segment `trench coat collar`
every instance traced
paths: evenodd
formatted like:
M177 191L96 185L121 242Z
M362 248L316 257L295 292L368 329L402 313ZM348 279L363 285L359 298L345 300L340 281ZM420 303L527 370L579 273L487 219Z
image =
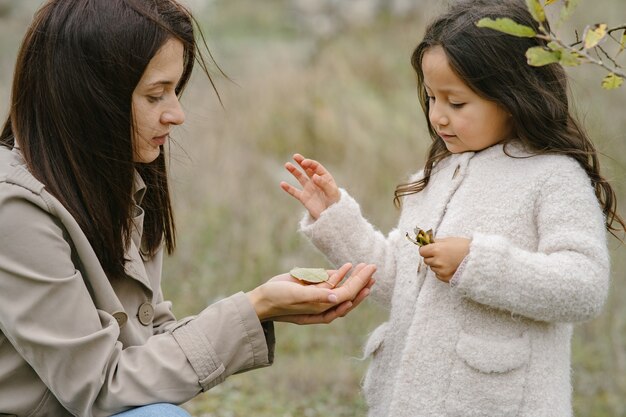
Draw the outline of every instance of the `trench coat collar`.
M138 172L134 169L134 174L133 189L132 194L133 200L136 205L141 205L143 199L145 195L146 189L147 187L144 181Z
M125 272L130 279L134 279L143 285L151 296L153 291L144 263L145 257L142 251L142 241L144 218L144 211L140 205L145 195L147 187L145 183L137 171L135 169L132 196L134 206L132 211L131 228L131 240L129 243L129 247L126 252L127 260L125 264Z

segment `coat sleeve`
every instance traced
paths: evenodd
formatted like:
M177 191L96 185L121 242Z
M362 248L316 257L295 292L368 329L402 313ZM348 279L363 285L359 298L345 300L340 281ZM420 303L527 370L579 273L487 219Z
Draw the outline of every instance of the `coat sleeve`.
M13 191L0 188L0 330L62 405L77 416L108 416L130 407L157 402L181 403L221 382L230 374L270 364L270 352L268 344L273 338L272 329L262 327L245 294L239 293L208 307L197 316L168 324L166 330L149 338L144 345L125 348L118 340L119 328L115 319L108 313L96 308L80 273L72 262L71 249L64 237L64 230L58 221L39 205ZM18 187L3 182L0 187Z
M332 264L338 267L344 263L349 262L355 265L362 262L376 264L377 270L375 274L376 282L372 292L372 298L386 307L390 306L395 281L396 269L393 246L400 234L397 230L393 230L387 237L377 230L362 216L359 205L345 190L341 189L341 197L339 201L329 207L315 220L306 213L300 224L300 230L329 260Z
M502 236L476 233L473 237L463 270L454 289L464 296L483 304L541 321L556 322L573 322L587 320L599 314L607 295L609 283L610 266L603 215L588 176L576 162L570 161L566 166L560 165L560 170L545 174L549 177L543 182L535 204L535 214L538 238L537 250L522 249L509 239Z

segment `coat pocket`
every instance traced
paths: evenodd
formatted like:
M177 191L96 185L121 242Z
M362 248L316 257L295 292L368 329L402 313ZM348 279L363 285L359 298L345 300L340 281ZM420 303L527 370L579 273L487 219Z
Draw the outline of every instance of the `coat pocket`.
M388 322L385 322L376 328L369 337L364 347L362 359L373 358L367 370L363 379L362 386L363 393L367 402L370 406L376 402L375 394L376 392L376 385L381 383L381 377L380 373L384 366L381 360L381 356L384 345L384 340L387 332Z
M501 340L487 339L462 332L456 347L456 357L450 376L450 383L445 404L447 415L451 417L474 417L517 416L523 397L527 366L530 355L530 342L527 333L518 338Z

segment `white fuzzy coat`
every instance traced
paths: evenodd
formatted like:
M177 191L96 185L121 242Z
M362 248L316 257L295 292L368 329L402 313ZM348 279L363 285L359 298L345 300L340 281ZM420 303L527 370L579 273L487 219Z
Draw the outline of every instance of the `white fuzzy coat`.
M317 221L305 216L300 228L334 264L368 262L378 264L377 281L372 296L390 309L389 319L372 333L365 347L365 355L373 357L362 386L372 417L436 417L440 416L459 417L571 417L570 344L573 322L590 319L599 313L606 298L609 281L609 261L603 215L587 175L577 162L567 156L551 155L515 158L505 155L527 156L520 145L496 145L485 150L452 155L437 165L426 189L404 199L398 226L386 238L364 219L356 202L343 189L340 201L324 211ZM417 247L404 237L417 226L425 230L433 228L437 237L452 236L472 238L470 251L458 282L454 287L437 279L427 267L418 268L420 258Z

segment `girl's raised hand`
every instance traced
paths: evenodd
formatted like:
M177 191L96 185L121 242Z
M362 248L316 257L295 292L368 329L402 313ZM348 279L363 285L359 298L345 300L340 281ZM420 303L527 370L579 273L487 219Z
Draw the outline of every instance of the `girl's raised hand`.
M308 211L313 218L317 219L322 212L331 205L339 201L340 197L340 192L332 176L323 165L314 160L304 158L301 154L296 154L292 157L298 166L289 162L285 164L285 167L293 176L298 182L302 188L295 187L284 181L280 183L281 188L299 201Z

